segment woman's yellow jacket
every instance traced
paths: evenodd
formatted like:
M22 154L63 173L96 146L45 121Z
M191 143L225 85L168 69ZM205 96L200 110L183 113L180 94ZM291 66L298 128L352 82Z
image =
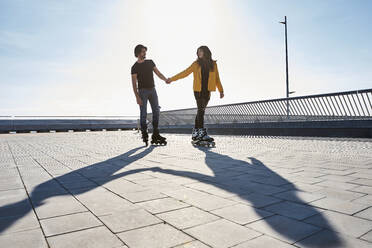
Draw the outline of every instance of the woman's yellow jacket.
M180 79L184 78L193 73L194 80L193 81L193 90L197 92L201 92L201 83L202 79L201 72L201 68L197 61L195 61L185 70L179 73L171 78L171 82ZM211 91L216 91L216 87L218 88L219 92L223 92L223 88L221 83L220 80L217 65L217 64L214 60L213 65L214 63L214 70L209 72L208 86L208 90Z

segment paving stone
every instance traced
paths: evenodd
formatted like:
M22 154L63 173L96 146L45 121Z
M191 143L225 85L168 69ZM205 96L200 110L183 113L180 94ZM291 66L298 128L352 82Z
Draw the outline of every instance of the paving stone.
M80 213L63 216L52 218L41 220L40 223L43 229L45 234L47 237L60 234L76 231L99 226L104 225L95 217L89 212L83 212L85 213Z
M293 190L301 192L315 193L316 194L315 192L319 191L320 192L325 189L329 189L324 187L313 185L312 185L300 182L296 182L295 184L289 184L281 186L283 188L285 188L289 190Z
M292 190L288 191L273 195L276 197L282 199L299 203L307 203L318 200L325 197L325 196L318 194L311 193L300 191L295 190Z
M350 183L356 184L364 186L368 186L372 187L372 179L360 178L358 179L352 180Z
M334 181L341 182L345 182L354 183L357 178L352 175L350 176L334 175L327 175L319 177L319 179L331 180Z
M40 228L32 230L6 234L4 235L0 235L0 241L1 247L8 248L6 247L17 248L25 248L23 247L32 248L48 248L48 246L46 242L42 232Z
M146 188L141 185L130 182L126 180L121 179L117 179L109 182L105 182L108 180L103 179L101 180L97 180L103 187L108 189L116 193L121 193L136 192L146 190Z
M305 222L321 227L329 229L335 232L339 232L351 236L355 237L359 237L372 229L372 222L367 220L343 214L333 212L329 211L326 211L321 214L311 217L305 220Z
M372 194L372 187L368 186L358 186L354 188L349 191L358 192L359 192L367 194ZM361 195L362 197L362 194Z
M277 203L283 201L283 200L269 196L264 195L257 193L251 193L253 194L244 195L240 195L236 197L228 198L231 200L235 201L252 206L258 208L260 208Z
M266 235L261 235L263 236L260 236L251 240L244 242L236 246L233 247L236 248L267 248L271 247L280 248L292 248L296 247L289 244L279 240Z
M204 210L209 211L227 206L234 205L236 204L236 202L219 197L207 194L207 193L202 192L194 190L190 190L189 189L185 190L175 191L167 193L170 196L183 201L191 205L195 206Z
M0 218L0 235L17 232L40 228L39 222L38 221L33 211L29 211L24 215L16 216L4 217Z
M204 244L199 241L192 241L182 245L176 246L173 248L208 248L210 247Z
M138 205L145 209L153 214L156 214L173 210L184 208L190 206L178 200L171 198L164 198L162 199L157 199L155 200L138 203L136 204Z
M1 179L0 182L0 191L10 190L17 189L23 189L24 187L24 186L20 178L18 177L12 177L14 178Z
M329 230L322 230L322 231L302 240L294 245L305 248L311 247L324 248L367 248L371 247L371 243L367 242L361 240L348 237L348 236L333 232Z
M119 193L121 196L134 203L152 200L156 199L165 198L168 196L163 194L162 194L154 190L144 190L146 191L133 192Z
M126 243L129 247L144 248L163 248L172 247L186 243L187 243L193 240L191 237L170 226L166 224L160 224L133 230L125 232L118 234L118 237Z
M190 208L185 208L160 214L157 215L159 218L178 228L179 229L183 229L188 228L213 221L218 219L220 218L216 216L209 213L205 211L203 211L194 207L188 207Z
M64 187L68 189L75 189L82 188L93 187L97 187L97 184L87 180L81 180L83 181L73 182L64 182L62 183L63 187Z
M185 201L185 202L189 204L200 208L204 210L209 211L220 208L228 206L234 205L237 203L236 202L219 197L211 195L210 196L199 198L195 198Z
M72 248L114 248L123 247L124 244L113 234L105 227L98 227L75 232L54 236L47 238L50 248L63 248L67 247Z
M79 182L84 180L88 180L86 178L82 176L77 173L71 172L72 173L64 174L62 175L55 178L55 179L61 183L75 182Z
M44 182L44 179L42 180L31 183L29 183L25 182L25 185L28 192L32 192L33 195L35 191L36 192L49 191L59 192L66 192L66 190L59 185L56 181L48 177L47 182Z
M176 177L170 180L166 180L173 183L176 183L180 185L183 185L191 183L199 182L198 180L190 178L180 177ZM159 184L161 184L160 181Z
M259 179L253 178L252 181L254 182L261 183L274 186L281 186L291 183L288 180L283 178L279 176L272 176L274 177L270 177L262 179L263 178Z
M32 211L32 207L28 199L26 199L24 200L12 203L10 203L0 207L0 218L5 217L17 216L21 216L28 212Z
M28 196L27 195L25 189L21 188L23 189L16 189L12 190L0 191L0 207L4 207L6 205L10 204L27 199Z
M231 206L215 210L210 213L212 213L236 223L243 225L262 219L273 215L273 213L258 209L243 204L239 204L237 205Z
M237 224L222 219L213 222L187 229L184 231L187 233L201 241L213 247L230 247L259 236L262 234Z
M172 197L183 201L187 201L188 199L197 198L201 198L209 196L207 193L198 191L199 190L189 189L185 188L185 189L168 192L166 193L167 195Z
M319 231L320 228L309 224L291 219L283 216L276 215L247 225L247 227L251 228L257 231L268 235L281 240L288 243L292 243L303 239Z
M103 189L96 189L98 190L81 195L76 195L77 198L92 212L97 216L101 216L110 214L116 212L120 211L124 211L133 209L137 209L140 207L110 192L108 192Z
M319 172L311 171L309 171L305 166L305 170L292 173L292 175L297 176L308 177L315 178L319 177L322 178L322 176L326 176L327 174Z
M299 220L302 220L306 218L320 213L322 211L313 207L301 204L294 203L286 201L285 202L281 202L264 208L264 209L273 213L276 213L281 215Z
M127 175L125 175L125 180L132 181L136 180L140 180L153 179L154 177L147 174L141 173L140 172L138 173ZM118 172L120 172L119 170Z
M52 197L54 197L64 195L70 195L64 188L60 187L52 187L50 188L47 187L43 188L35 188L30 195L30 199L33 200L38 201Z
M349 191L342 190L329 188L325 188L318 191L314 192L316 194L323 195L327 197L328 198L334 198L340 200L351 201L355 199L359 198L365 195L365 194Z
M324 198L319 200L311 202L310 205L321 208L335 211L351 215L360 211L367 208L367 206L365 205L360 204L347 201L339 200L332 198Z
M354 171L353 170L349 168L345 170L338 171L332 170L325 168L319 168L319 171L322 173L334 175L344 176L351 175L353 176Z
M153 179L137 180L133 181L138 184L146 187L150 187L158 184L162 184L166 182L167 181L157 178L151 178Z
M280 187L279 187L257 183L252 182L252 183L243 182L242 187L243 189L247 189L256 193L262 193L260 194L270 195L282 192L287 191L287 189Z
M356 169L353 174L350 175L356 178L361 178L372 179L372 171L369 169L366 170L362 169Z
M372 220L372 207L369 208L364 210L354 215L354 216L370 220Z
M147 226L163 222L143 209L135 209L133 210L124 211L118 212L112 213L112 214L99 217L101 220L112 232L116 233L125 231L133 229Z
M291 177L287 177L287 180L292 183L299 183L312 184L316 184L326 181L323 179L310 177L302 176L292 175Z
M362 240L365 240L372 243L372 231L371 231L366 234L362 236L361 237Z
M351 190L356 187L358 186L358 185L350 183L343 182L339 182L330 180L326 180L319 183L314 184L318 186L328 187L332 189L345 190Z
M205 183L197 183L193 184L189 184L185 186L195 189L211 194L221 197L225 198L232 197L237 195L237 192L234 190L229 191L222 188L224 187L220 186L215 186L211 184Z
M353 201L353 203L357 203L366 205L367 206L372 206L372 195L367 195L362 197L361 197Z
M48 218L52 217L65 215L75 213L84 212L88 210L84 207L84 206L71 196L67 196L63 195L61 196L56 196L41 200L32 199L34 206L38 206L35 209L35 210L37 214L40 219Z
M170 192L185 189L185 187L174 183L167 182L165 183L158 184L151 186L151 190L152 189L158 192L165 194L168 192Z

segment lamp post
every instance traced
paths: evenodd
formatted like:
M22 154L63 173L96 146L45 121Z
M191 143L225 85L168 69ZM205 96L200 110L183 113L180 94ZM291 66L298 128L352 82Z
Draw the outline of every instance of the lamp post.
M286 98L288 98L290 93L289 90L289 84L288 67L288 53L287 36L287 17L285 16L284 22L280 22L280 23L285 25L285 42L286 60ZM287 99L287 118L289 118L289 103Z

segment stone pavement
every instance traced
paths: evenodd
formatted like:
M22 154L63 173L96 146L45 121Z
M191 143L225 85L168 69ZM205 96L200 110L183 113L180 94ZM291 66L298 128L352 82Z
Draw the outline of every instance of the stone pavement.
M15 134L0 135L0 247L9 248L25 247L80 248L142 247L147 248L175 247L179 248L228 247L244 248L271 247L279 248L296 247L372 247L372 142L367 140L309 138L216 136L217 147L210 149L192 147L189 135L167 135L169 143L163 147L144 147L135 131L110 132Z

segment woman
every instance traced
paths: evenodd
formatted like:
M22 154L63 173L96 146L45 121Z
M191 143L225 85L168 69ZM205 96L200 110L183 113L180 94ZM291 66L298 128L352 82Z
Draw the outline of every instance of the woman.
M190 65L187 69L174 76L166 81L168 83L184 78L193 73L194 80L193 81L193 86L194 94L197 106L197 114L195 120L195 126L192 132L192 140L198 140L212 142L214 139L208 136L206 129L204 127L204 117L205 109L210 99L211 91L216 91L217 87L220 93L220 98L224 97L223 87L222 86L220 80L217 66L216 61L212 60L212 55L210 49L206 46L202 46L197 49L197 60Z

